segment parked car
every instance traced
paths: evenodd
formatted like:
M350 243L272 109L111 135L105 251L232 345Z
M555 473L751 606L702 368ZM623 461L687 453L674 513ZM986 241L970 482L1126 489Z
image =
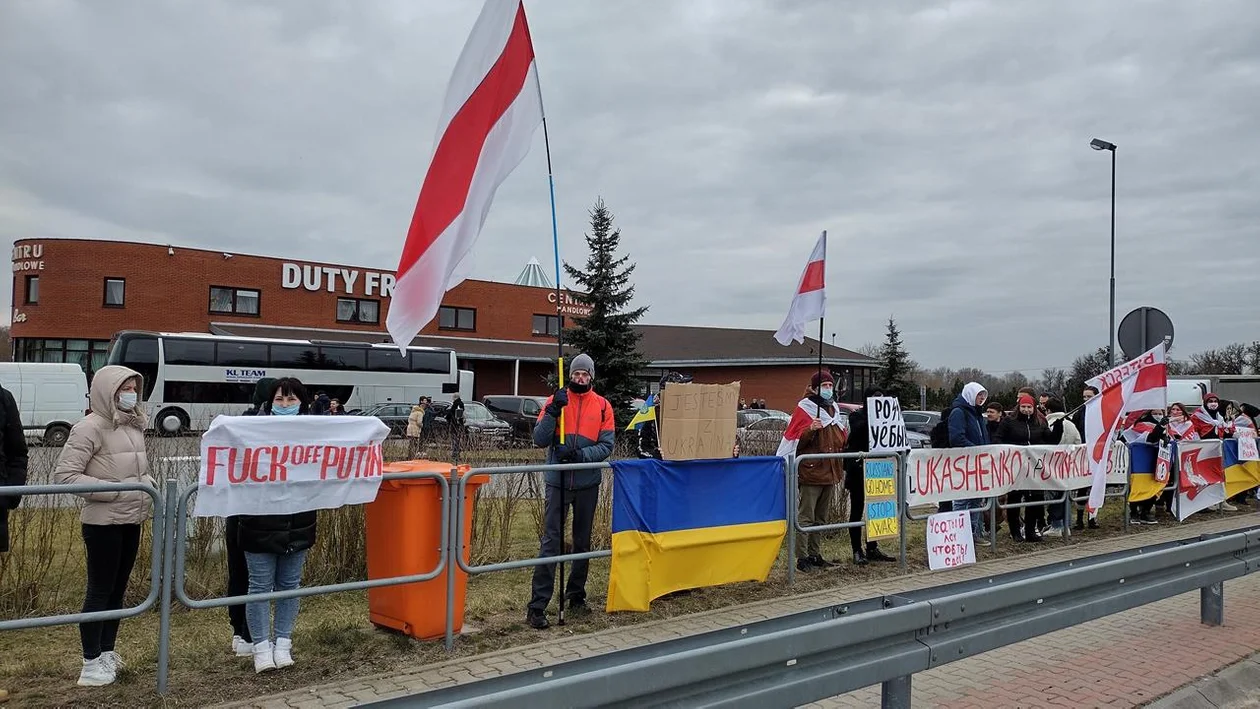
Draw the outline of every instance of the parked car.
M903 417L908 431L912 431L929 436L933 427L940 421L941 417L940 412L922 411L903 411Z
M406 434L409 416L412 409L412 404L382 404L357 412L357 415L375 416L389 427L391 436L395 435L402 436Z
M512 425L494 415L483 403L468 400L465 404L465 434L473 441L506 443L512 432ZM450 408L450 402L433 402L435 416L431 421L432 435L449 436L450 426L448 419Z
M547 397L507 395L494 395L483 397L482 402L492 415L510 424L512 431L512 435L519 439L531 440L533 429Z

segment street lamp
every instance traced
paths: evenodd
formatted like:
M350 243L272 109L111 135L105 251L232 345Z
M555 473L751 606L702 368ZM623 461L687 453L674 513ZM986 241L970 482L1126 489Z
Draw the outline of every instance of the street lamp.
M1107 150L1111 152L1112 164L1111 197L1111 237L1110 260L1110 296L1109 319L1109 345L1108 349L1109 365L1115 366L1116 309L1115 304L1115 206L1116 184L1116 144L1095 138L1091 140L1090 147L1097 151Z

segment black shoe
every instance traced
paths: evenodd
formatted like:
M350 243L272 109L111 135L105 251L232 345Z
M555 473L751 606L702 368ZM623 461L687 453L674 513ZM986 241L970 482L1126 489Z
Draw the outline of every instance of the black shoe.
M836 563L826 560L819 555L812 555L806 558L810 563L819 568L834 568L840 565Z
M853 559L853 563L858 566L864 566L868 564L868 559L867 555L860 550L854 552Z
M1084 520L1078 519L1072 527L1072 531L1084 531L1085 527Z
M866 551L865 555L868 560L876 562L894 562L896 559L886 554L876 546L870 545Z
M538 630L545 630L551 626L546 616L545 612L528 609L526 621L531 628Z
M797 560L797 570L805 573L813 573L818 568L807 558L803 557Z
M579 601L574 601L566 604L565 612L567 617L581 617L589 615L591 612L584 600Z
M1100 528L1098 523L1096 519L1091 518L1088 522L1088 528L1092 530L1096 530Z
M1011 531L1010 535L1013 541L1019 543L1025 541L1023 536L1021 532Z
M1159 523L1150 512L1145 514L1140 515L1138 519L1139 524L1146 525L1158 525Z
M1040 543L1044 541L1044 537L1038 532L1033 532L1024 534L1021 540L1025 543Z

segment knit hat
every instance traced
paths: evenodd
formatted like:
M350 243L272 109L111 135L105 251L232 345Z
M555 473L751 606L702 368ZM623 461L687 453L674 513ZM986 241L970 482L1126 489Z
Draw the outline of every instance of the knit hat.
M1213 393L1207 393L1203 398L1204 403L1214 400L1219 403L1220 399L1219 396Z
M815 389L819 388L822 383L832 384L834 385L833 377L829 371L824 370L813 375L810 386Z
M593 359L588 355L583 353L576 356L572 361L570 365L570 372L583 371L587 372L593 379L595 375L595 369Z
M1032 396L1026 393L1024 393L1019 395L1018 400L1018 405L1020 406L1027 405L1031 406L1035 406L1035 402Z

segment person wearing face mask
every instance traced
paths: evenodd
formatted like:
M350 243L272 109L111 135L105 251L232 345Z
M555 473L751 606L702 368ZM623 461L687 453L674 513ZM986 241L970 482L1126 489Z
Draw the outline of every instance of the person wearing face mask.
M314 510L292 514L256 515L239 515L237 544L244 553L248 572L248 595L296 589L300 586L305 559L317 536L317 515ZM272 640L272 602L246 602L246 617L253 642L252 646L255 672L259 673L293 665L292 635L300 604L299 598L274 601L274 644ZM309 414L312 401L305 387L298 379L285 377L276 380L262 415L292 416Z
M1047 429L1040 419L1032 396L1026 393L1019 395L1017 407L1013 415L1002 420L995 443L1020 446L1032 446L1042 444L1047 434ZM1007 509L1006 514L1011 536L1017 542L1038 542L1042 540L1041 527L1045 518L1044 506L1037 505L1029 507ZM1007 496L1008 504L1039 502L1043 500L1041 491L1023 490L1013 490ZM1021 514L1023 523L1021 532Z
M848 522L856 522L862 520L865 509L865 478L863 461L859 459L849 459L844 461L844 486L850 496L850 509ZM848 452L869 452L870 446L868 419L865 402L872 397L883 397L883 392L877 388L867 388L863 393L863 406L849 414L849 434L844 450ZM878 548L877 541L867 541L864 551L861 545L863 528L853 527L848 530L855 564L861 566L869 561L890 562L896 560Z
M143 378L132 369L111 365L96 371L89 392L91 412L73 426L53 472L57 484L145 483L155 485L149 473L144 437L146 417L138 402ZM80 516L87 566L87 585L83 613L121 609L139 546L142 523L151 517L151 497L140 491L81 493L85 501ZM115 649L119 620L107 620L79 624L83 661L78 686L102 686L112 684L124 663Z
M1222 439L1227 437L1230 426L1224 415L1219 398L1216 394L1209 393L1204 396L1202 407L1195 411L1192 417L1196 431L1201 439L1207 440L1212 439Z
M850 430L835 404L834 380L829 371L822 371L813 375L805 396L798 404L789 422L779 449L778 455L794 453L798 456L844 452ZM835 496L836 487L845 477L843 461L838 458L802 461L798 467L798 523L803 528L825 524ZM835 567L836 563L824 559L821 550L822 534L815 532L799 534L796 550L798 569L803 572Z
M1150 410L1145 412L1127 428L1122 433L1122 438L1127 444L1144 443L1157 446L1168 440L1166 430L1170 422L1163 410ZM1153 510L1159 496L1158 495L1139 502L1130 502L1130 517L1133 522L1140 525L1157 525L1158 523L1153 514Z
M977 382L969 382L964 388L951 407L947 423L950 447L959 448L989 445L991 441L983 414L983 407L988 399L987 390ZM952 509L956 511L981 509L985 504L983 498L972 498L952 501ZM983 513L973 512L970 516L974 539L982 539L984 530Z

